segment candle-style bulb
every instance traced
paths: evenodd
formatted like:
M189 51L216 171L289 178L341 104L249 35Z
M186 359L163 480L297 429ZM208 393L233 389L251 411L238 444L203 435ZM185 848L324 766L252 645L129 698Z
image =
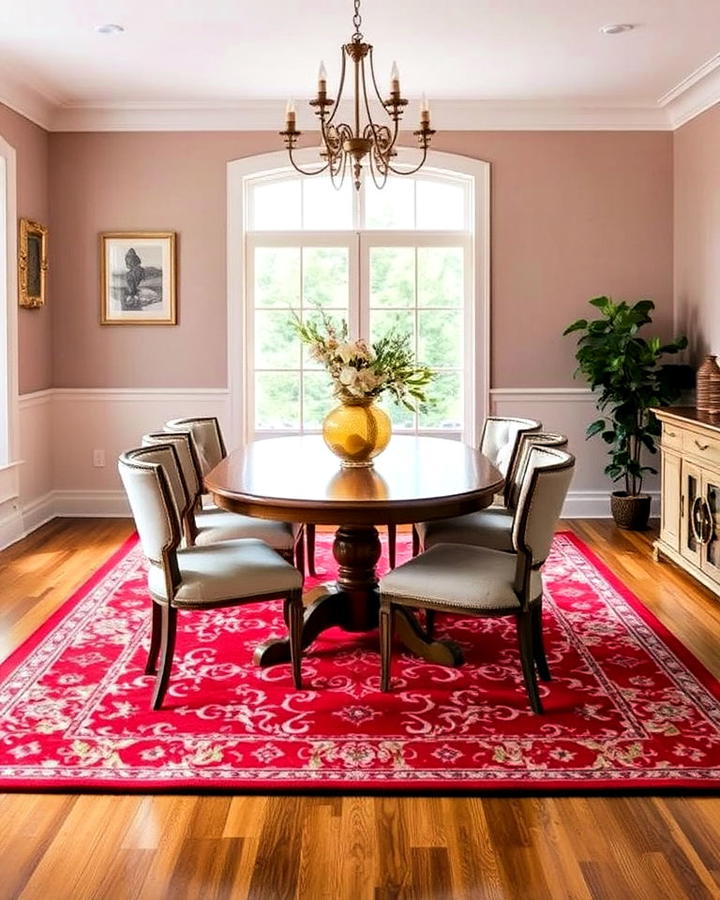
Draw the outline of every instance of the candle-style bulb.
M294 101L289 99L286 106L286 127L288 131L294 131L296 122L296 115Z
M420 122L421 126L429 126L430 120L430 109L428 101L426 96L423 92L421 102Z
M327 83L327 73L324 61L321 61L319 68L318 75L318 91L322 92L326 91Z
M393 61L391 72L391 92L399 94L400 90L399 81L399 70L396 61Z

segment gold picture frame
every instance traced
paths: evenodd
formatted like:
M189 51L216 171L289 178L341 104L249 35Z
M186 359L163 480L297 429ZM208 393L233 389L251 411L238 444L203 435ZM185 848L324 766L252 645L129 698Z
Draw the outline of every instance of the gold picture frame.
M47 252L47 242L48 228L38 223L24 218L19 220L18 277L18 297L20 306L26 308L38 308L45 305L48 267Z
M101 325L175 325L177 321L176 282L176 232L110 232L100 234L101 307L100 320Z

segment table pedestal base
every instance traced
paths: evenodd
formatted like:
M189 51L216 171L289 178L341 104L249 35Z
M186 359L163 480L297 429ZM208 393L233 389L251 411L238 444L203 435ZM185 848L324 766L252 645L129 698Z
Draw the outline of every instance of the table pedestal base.
M373 526L343 526L337 530L333 547L333 553L338 564L337 590L328 592L314 601L305 611L302 635L302 648L306 648L325 630L336 626L350 632L369 632L378 626L379 605L378 582L375 569L381 550L378 532ZM431 662L447 666L457 666L463 662L462 652L454 642L429 639L409 609L397 608L395 616L395 633L405 647L415 654ZM289 639L279 639L265 642L257 647L254 654L254 662L262 667L290 661Z

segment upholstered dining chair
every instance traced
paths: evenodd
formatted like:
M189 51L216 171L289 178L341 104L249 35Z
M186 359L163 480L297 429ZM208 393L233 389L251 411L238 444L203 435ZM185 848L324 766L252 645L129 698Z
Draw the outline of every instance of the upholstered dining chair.
M118 467L148 564L148 589L153 602L151 639L146 668L146 674L157 673L151 705L153 709L160 709L168 686L174 652L178 610L212 609L280 598L285 602L285 617L289 631L293 682L296 688L301 688L301 632L303 612L301 597L302 575L262 540L250 539L232 540L211 545L180 548L182 529L174 494L183 480L175 446L165 443L130 450L120 456Z
M507 474L505 490L506 505L495 505L482 510L454 518L431 521L416 524L421 552L439 543L455 543L470 544L513 553L513 541L512 536L514 516L524 478L533 446L563 448L567 446L567 436L558 433L538 431L521 433L511 466Z
M496 416L487 416L484 422L479 449L506 478L506 485L502 496L503 506L507 501L507 477L514 469L522 435L528 433L538 432L542 430L542 425L539 421L527 418ZM414 523L412 531L412 553L414 557L420 551L425 527L424 523Z
M244 538L256 538L262 540L283 556L288 562L296 563L302 573L303 552L302 541L302 531L295 533L288 523L242 515L215 507L203 508L198 502L201 495L202 485L200 467L194 440L190 432L155 432L143 435L142 446L150 446L169 443L175 447L188 499L184 510L178 509L187 546L204 546L222 541ZM175 502L179 506L182 500Z
M196 543L201 544L227 539L226 533L219 535L215 529L237 528L243 530L236 537L256 537L265 541L280 552L287 556L288 549L294 553L294 560L301 572L305 572L304 535L304 526L277 522L220 510L203 497L204 489L203 478L228 454L218 419L214 417L193 417L172 420L165 423L164 431L173 434L190 434L196 469L200 486L197 505L198 526L205 530L196 537ZM287 545L289 534L290 538L289 549Z
M512 538L515 554L458 543L440 543L390 572L380 582L380 602L381 689L390 690L391 643L394 609L400 606L486 617L515 616L523 676L531 707L536 714L543 712L537 681L537 673L545 681L551 680L542 635L542 608L543 586L541 570L550 550L554 531L574 470L574 456L556 447L532 446L513 522Z

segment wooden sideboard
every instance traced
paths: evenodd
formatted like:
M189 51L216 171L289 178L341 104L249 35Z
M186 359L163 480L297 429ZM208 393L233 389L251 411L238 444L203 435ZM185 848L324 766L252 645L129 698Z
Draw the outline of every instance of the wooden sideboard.
M653 410L662 424L661 451L661 523L659 539L654 543L654 556L657 561L661 555L677 564L707 587L720 595L720 419L706 415L690 407L669 407Z

